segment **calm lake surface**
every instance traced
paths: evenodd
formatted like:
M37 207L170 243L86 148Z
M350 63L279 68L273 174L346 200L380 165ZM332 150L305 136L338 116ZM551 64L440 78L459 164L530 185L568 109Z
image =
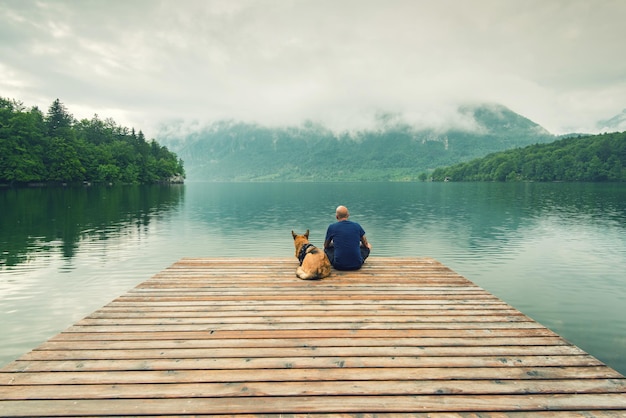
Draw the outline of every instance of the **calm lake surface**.
M292 229L301 232L310 228L312 242L321 247L327 225L334 221L334 208L341 203L351 210L351 219L362 224L373 247L372 255L433 257L626 375L626 184L374 183L191 183L177 186L107 187L0 190L0 366L8 363L183 257L293 257Z

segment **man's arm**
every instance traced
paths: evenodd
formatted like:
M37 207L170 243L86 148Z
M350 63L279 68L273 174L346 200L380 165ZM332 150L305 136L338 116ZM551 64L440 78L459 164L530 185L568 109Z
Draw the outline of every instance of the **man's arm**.
M365 235L362 235L361 238L361 242L363 245L371 250L372 246L371 245L368 241Z
M331 246L333 239L332 229L332 225L333 224L329 225L326 231L325 240L323 245L324 249L331 247Z

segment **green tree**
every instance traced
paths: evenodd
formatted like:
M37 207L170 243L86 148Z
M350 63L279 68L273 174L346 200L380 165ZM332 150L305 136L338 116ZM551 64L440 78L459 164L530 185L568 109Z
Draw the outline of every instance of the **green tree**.
M21 103L0 98L0 181L11 182L29 182L44 181L46 174L46 169L42 160L44 152L44 138L42 132L43 116L36 107L27 112Z
M51 137L66 137L69 130L72 126L74 119L72 115L67 111L66 107L62 104L58 98L57 98L49 108L45 121L48 130L47 134Z
M0 182L5 183L93 181L134 183L167 181L174 174L184 174L182 163L176 155L154 141L148 144L142 131L137 134L132 130L117 125L113 119L102 120L96 115L90 120L76 121L58 98L53 102L45 116L35 107L28 111L22 103L13 100L0 98ZM152 161L148 161L153 151Z
M626 168L626 132L564 139L547 144L541 144L494 154L463 164L438 169L433 172L433 178L440 181L449 176L455 180L489 180L508 181L515 179L538 181L626 181L625 166Z
M46 154L45 161L48 167L48 180L53 181L64 181L62 182L81 181L84 179L85 170L82 165L75 149L70 142L62 138L55 137L50 140Z

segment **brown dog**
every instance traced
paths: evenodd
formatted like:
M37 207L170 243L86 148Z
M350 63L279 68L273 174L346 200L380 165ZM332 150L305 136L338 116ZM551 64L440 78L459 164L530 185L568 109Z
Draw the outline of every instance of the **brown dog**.
M330 275L331 269L330 263L325 253L321 250L309 243L309 230L307 229L306 233L302 235L298 235L292 229L292 235L294 240L295 250L295 256L300 260L300 265L296 270L296 276L304 280L321 279Z

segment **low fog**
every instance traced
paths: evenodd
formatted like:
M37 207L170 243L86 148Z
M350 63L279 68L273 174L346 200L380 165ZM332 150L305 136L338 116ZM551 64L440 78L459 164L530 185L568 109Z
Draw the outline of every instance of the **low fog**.
M400 122L434 129L456 126L474 130L473 122L457 111L459 105L478 103L499 103L541 125L554 134L598 131L597 122L618 115L626 105L625 1L532 0L521 2L494 0L444 1L398 0L289 1L189 0L184 2L143 0L98 2L6 0L0 4L0 90L3 96L45 109L58 97L76 118L110 117L120 124L145 130L148 138L168 123L189 130L221 120L237 120L269 126L298 125L310 120L336 130L375 129L382 123Z

